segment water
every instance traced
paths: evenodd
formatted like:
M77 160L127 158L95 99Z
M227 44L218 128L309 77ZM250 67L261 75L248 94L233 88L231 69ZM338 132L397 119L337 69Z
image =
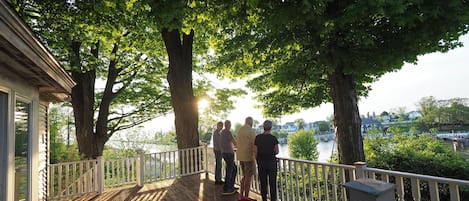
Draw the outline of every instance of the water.
M328 162L331 158L332 153L333 149L335 154L336 152L337 154L337 145L334 140L330 140L326 142L321 140L317 146L317 148L319 153L318 160L316 161L323 162ZM288 144L280 144L279 147L279 154L276 156L286 158L290 158L289 153ZM208 144L209 147L213 147L213 137Z
M337 153L337 146L335 143L335 141L327 141L329 142L320 141L318 145L317 144L317 149L319 153L318 160L316 161L323 162L327 162L331 159L331 155L334 153ZM276 156L286 158L290 158L289 153L288 144L280 144L279 149L279 154Z

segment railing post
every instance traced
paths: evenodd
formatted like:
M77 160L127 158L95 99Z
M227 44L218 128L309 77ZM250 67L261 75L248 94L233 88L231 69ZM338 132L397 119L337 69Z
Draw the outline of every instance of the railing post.
M138 187L142 187L144 185L145 179L145 153L140 151L139 156L137 159L137 185Z
M209 162L208 164L208 147L205 143L204 148L204 153L205 151L203 158L204 156L205 164L205 178L208 179L209 179L209 175L208 166Z
M102 194L102 193L104 190L104 160L102 156L98 156L97 159L97 180L98 190L98 194Z
M358 161L360 162L355 162L354 165L356 169L356 179L365 178L365 174L364 171L366 168L366 162L362 162Z

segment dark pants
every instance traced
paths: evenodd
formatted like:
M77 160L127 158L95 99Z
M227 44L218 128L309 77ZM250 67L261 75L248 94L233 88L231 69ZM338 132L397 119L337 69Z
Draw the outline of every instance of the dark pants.
M221 175L222 171L221 173L222 165L222 156L221 151L214 151L215 159L215 181L220 182L221 180Z
M234 191L234 185L235 179L237 172L237 168L234 162L234 153L222 153L222 156L225 162L226 166L226 170L224 187L223 188L224 192L230 192Z
M270 190L270 197L271 201L276 201L277 199L277 191L276 187L277 187L276 181L277 173L277 163L275 159L271 159L265 160L259 159L261 160L257 160L258 170L260 181L261 194L263 201L267 201L267 179L268 179Z

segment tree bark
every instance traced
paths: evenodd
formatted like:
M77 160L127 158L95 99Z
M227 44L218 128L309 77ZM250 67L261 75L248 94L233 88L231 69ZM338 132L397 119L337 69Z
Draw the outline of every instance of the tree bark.
M162 31L162 35L169 59L169 68L167 77L170 87L170 92L175 118L175 124L177 143L179 149L191 148L199 146L198 137L198 111L196 99L193 94L192 81L192 48L194 33L193 29L189 34L182 34L182 40L178 29L169 30L164 28Z
M355 87L355 83L352 75L345 75L341 68L339 66L334 72L329 75L329 83L331 90L331 96L333 100L334 110L334 122L336 129L336 134L338 147L339 161L342 164L346 164L351 165L355 162L360 161L365 161L363 146L363 141L361 133L361 120L357 103L357 95Z
M72 72L72 76L76 84L72 89L72 103L74 114L77 140L79 152L88 158L93 158L93 156L97 155L96 151L93 147L94 143L94 134L93 130L94 126L93 119L94 112L93 108L94 104L94 92L95 86L94 86L96 75L96 71L92 70L84 72L81 71L81 64L79 53L81 42L73 42L71 48L71 53L70 57L71 65L75 68Z
M94 159L103 154L104 145L108 139L107 132L106 134L107 129L98 128L94 132L94 118L95 90L96 70L82 71L79 53L81 42L72 42L70 64L76 68L72 72L72 76L76 84L72 89L72 104L74 113L76 133L77 142L79 151L82 157ZM96 47L91 49L92 54L96 57L98 57L99 45L97 42ZM107 121L98 120L100 126L104 122L104 126L107 126ZM107 102L106 100L101 102ZM101 117L101 110L100 115Z

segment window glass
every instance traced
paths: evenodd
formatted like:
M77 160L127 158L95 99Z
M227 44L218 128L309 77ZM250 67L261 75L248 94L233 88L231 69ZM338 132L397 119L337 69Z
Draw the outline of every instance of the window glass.
M6 148L7 148L6 144L7 140L7 125L8 109L7 111L8 105L8 94L1 91L0 92L0 161L6 161L7 159L7 152ZM6 183L6 163L1 162L0 167L0 200L4 199L5 195Z
M15 200L26 200L28 193L28 186L29 180L28 176L30 152L29 149L30 117L30 105L27 103L21 101L17 101L15 107Z

